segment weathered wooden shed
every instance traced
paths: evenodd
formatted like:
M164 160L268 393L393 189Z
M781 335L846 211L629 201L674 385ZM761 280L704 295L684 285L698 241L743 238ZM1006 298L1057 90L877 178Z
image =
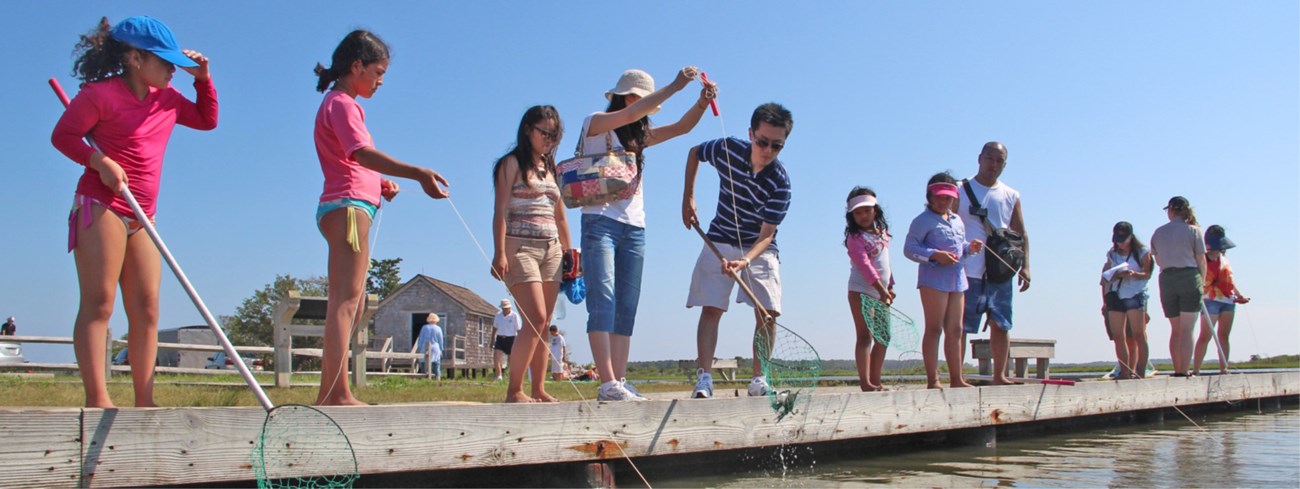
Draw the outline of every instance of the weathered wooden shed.
M440 316L446 344L443 354L444 369L453 365L480 368L490 366L492 361L492 343L495 335L493 319L499 311L494 305L469 289L423 275L417 275L390 294L379 305L374 320L376 337L392 337L394 351L409 351L425 322L427 315L432 312ZM463 355L463 358L453 359L453 355Z

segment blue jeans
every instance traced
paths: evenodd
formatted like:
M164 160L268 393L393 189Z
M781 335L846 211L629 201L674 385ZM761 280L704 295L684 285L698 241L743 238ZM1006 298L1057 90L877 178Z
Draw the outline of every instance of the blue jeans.
M582 214L582 236L581 240L582 262L587 290L586 303L588 314L587 332L601 332L632 336L641 289L645 242L645 229L593 214Z
M440 359L433 359L430 364L430 371L432 372L432 376L436 378L441 378L441 364ZM421 360L422 361L417 361L418 367L417 373L425 373L425 363Z
M1003 332L1012 329L1012 286L1015 280L1011 280L1001 283L995 283L973 277L968 277L969 286L965 293L965 300L963 320L963 331L970 334L978 333L986 313Z

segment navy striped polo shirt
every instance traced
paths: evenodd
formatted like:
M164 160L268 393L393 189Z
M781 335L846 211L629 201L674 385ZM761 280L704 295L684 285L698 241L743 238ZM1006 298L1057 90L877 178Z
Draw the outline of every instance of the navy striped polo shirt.
M786 216L791 196L791 185L788 173L779 159L775 160L756 175L750 162L751 142L733 137L708 141L699 145L697 156L700 161L707 162L718 171L720 182L717 211L709 226L707 235L713 241L748 249L757 240L763 223L780 224ZM777 251L775 234L769 250ZM734 190L734 206L733 210L733 186Z

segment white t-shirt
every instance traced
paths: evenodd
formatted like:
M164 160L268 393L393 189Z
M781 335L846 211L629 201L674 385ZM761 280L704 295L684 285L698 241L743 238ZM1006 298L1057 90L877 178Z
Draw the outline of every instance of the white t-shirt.
M1009 227L1012 215L1020 197L1018 191L999 181L991 187L985 187L973 177L967 180L971 189L983 208L987 209L987 221L992 229ZM987 241L987 233L980 217L971 215L969 198L965 189L959 181L959 202L958 215L962 218L968 241L974 240ZM971 254L963 260L967 277L981 278L985 273L985 253Z
M552 335L550 341L550 350L552 358L551 369L552 372L563 372L563 355L564 349L568 346L562 335Z
M498 313L494 319L494 325L496 329L496 335L501 336L516 336L521 325L521 320L520 315L516 312L512 311L510 315L506 316L502 313Z
M645 228L646 222L644 203L643 190L645 179L641 178L641 183L632 197L626 200L620 200L600 205L582 206L582 214L594 214L604 216L617 221L640 228ZM581 128L583 137L583 154L590 154L604 151L606 147L606 133L610 136L609 142L615 150L624 149L616 134L612 131L588 137L587 133L593 116L604 112L597 112L585 118Z

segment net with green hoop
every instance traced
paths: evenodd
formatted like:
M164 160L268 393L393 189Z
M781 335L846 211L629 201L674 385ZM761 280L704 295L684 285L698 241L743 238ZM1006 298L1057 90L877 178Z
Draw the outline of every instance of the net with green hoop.
M761 362L762 373L766 378L769 385L768 397L773 409L777 414L778 422L788 415L798 412L800 405L806 405L819 382L821 374L821 362L817 352L803 337L783 326L774 322L772 328L765 334L756 334L755 341Z
M897 351L908 351L915 350L919 344L919 335L914 321L909 317L897 309L865 294L861 294L861 314L874 339L881 344Z
M357 460L349 439L339 426L326 414L309 406L294 404L278 406L267 413L261 434L251 454L259 488L351 488L359 477Z

